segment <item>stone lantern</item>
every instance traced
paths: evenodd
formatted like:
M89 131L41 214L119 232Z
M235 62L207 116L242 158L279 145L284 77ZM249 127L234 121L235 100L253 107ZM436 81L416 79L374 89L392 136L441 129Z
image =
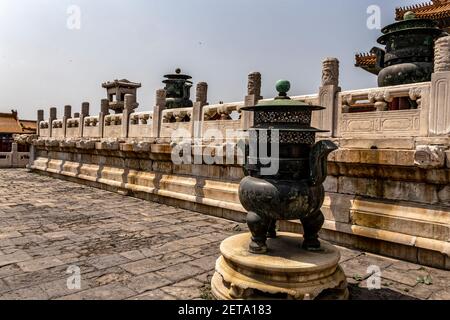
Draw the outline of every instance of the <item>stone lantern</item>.
M270 298L293 299L348 299L348 294L346 277L339 265L340 255L338 250L328 243L319 241L318 234L324 223L324 217L321 211L325 194L323 183L327 176L327 156L338 147L332 142L327 140L316 142L316 134L324 131L311 127L312 113L324 108L292 100L287 96L290 86L290 82L281 80L276 84L280 95L272 101L261 101L255 106L242 109L254 113L254 125L249 131L249 151L244 169L246 177L241 181L239 195L242 205L248 212L247 223L252 234L243 234L229 238L222 243L221 248L222 257L218 260L212 284L213 294L219 299L250 299ZM293 234L276 232L276 221L281 220L297 220L301 221L304 233L303 237ZM260 152L264 148L271 152L270 161L266 152ZM277 168L274 172L269 168ZM273 166L273 160L278 163Z

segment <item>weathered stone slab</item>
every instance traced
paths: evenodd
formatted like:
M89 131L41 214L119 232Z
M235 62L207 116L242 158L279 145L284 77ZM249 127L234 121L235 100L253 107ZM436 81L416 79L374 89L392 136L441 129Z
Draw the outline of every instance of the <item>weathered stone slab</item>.
M178 208L121 196L116 194L68 182L31 174L21 170L0 172L0 213L3 233L16 231L24 235L16 239L1 239L0 244L0 265L7 256L10 262L0 268L0 289L12 299L63 299L67 296L71 299L105 298L110 299L174 299L180 296L199 298L208 298L208 290L202 286L209 283L212 271L208 271L219 256L219 248L221 241L234 234L247 231L246 225L207 216ZM441 256L426 256L426 251L420 253L421 261L437 264L439 259L450 267L448 258L444 255L446 248L443 241L428 242L409 235L328 220L321 235L324 240L333 232L333 240L368 249L414 260L419 256L417 248L433 251ZM382 284L384 298L392 298L391 292L395 292L400 298L406 296L426 299L430 289L437 299L448 290L448 271L427 268L433 279L433 284L419 289L387 279ZM340 248L342 261L347 265L348 279L364 271L364 267L372 264L384 266L383 261L389 261L399 274L421 270L421 266L379 257L375 260L359 251ZM429 223L446 224L444 216L438 212L437 207L395 203L399 208L385 208L383 212L413 220L425 220ZM128 283L143 284L142 291L156 283L149 275L157 275L157 279L165 279L160 273L170 268L167 275L177 279L196 279L195 285L185 285L170 289L178 285L177 280L166 279L172 283L141 294L129 287ZM63 265L31 272L24 271L16 264L46 258L57 258ZM69 265L78 265L81 270L81 289L73 291L66 288L66 281L69 276L66 272ZM118 261L125 259L126 263L98 270L86 261L106 262L115 260L118 255ZM358 210L378 212L373 208L363 209L361 204L368 200L349 195L353 204L359 202ZM377 297L377 291L363 290L363 298ZM7 190L12 196L7 199L1 198L2 190ZM123 265L136 268L137 274L126 271ZM141 276L149 276L148 281L132 281ZM332 219L345 220L339 211ZM301 225L296 221L296 231L301 231ZM401 292L401 288L409 288L409 293ZM140 223L148 229L141 231ZM391 289L387 282L395 282ZM95 258L110 257L103 261ZM233 218L231 209L228 217ZM115 289L121 294L115 295Z
M205 271L210 271L214 270L217 259L217 256L213 255L205 257L198 259L196 259L190 262L189 263L189 264L200 268L204 270Z
M70 295L88 289L89 287L86 281L81 280L80 285L81 285L80 289L69 289L67 285L67 279L63 278L65 279L61 279L49 282L44 283L39 285L39 288L44 291L47 297L46 299L53 299L64 296ZM27 294L30 295L30 293Z
M37 286L33 286L33 287L18 290L6 293L2 295L0 295L0 300L46 300L49 298L45 291L41 289L41 288Z
M62 297L56 300L120 300L128 298L135 295L137 293L122 285L118 284L111 284L107 285L90 289L73 294Z
M385 203L378 201L371 201L364 199L356 199L351 209L351 222L355 225L412 235L444 241L448 240L450 236L450 213L430 206L419 206L411 207L409 203L396 202L390 203Z
M130 261L126 258L118 254L112 254L114 255L110 255L98 257L91 259L90 258L87 262L93 266L98 269L104 269L120 265L128 262Z
M66 238L72 238L76 237L76 234L71 231L59 231L55 232L51 232L43 234L43 236L49 239L54 240L60 240Z
M382 278L385 279L394 281L412 287L416 286L418 283L418 278L422 278L427 276L430 274L425 270L414 270L402 271L396 270L394 266L392 266L382 271Z
M151 291L150 291L140 295L135 296L129 299L130 300L151 300L149 301L158 300L175 300L175 297L159 289Z
M355 196L349 195L345 195L334 193L328 193L325 198L324 204L322 208L322 211L324 215L326 220L348 223L350 222L350 210L353 205L353 201L355 198Z
M13 232L0 233L0 240L9 239L15 238L22 237L22 235L21 233L16 231L11 231Z
M415 145L413 138L401 138L391 139L387 138L383 139L378 139L356 138L348 138L346 139L339 139L338 142L341 148L356 149L369 149L373 148L382 149L414 149Z
M439 202L440 202L445 205L450 205L450 186L445 186L438 192L438 196Z
M191 264L182 264L178 265L174 265L163 269L157 272L157 274L172 281L177 282L185 280L190 278L196 275L198 275L204 272L204 270L198 267L190 265Z
M368 271L369 267L374 266L378 266L382 272L383 271L394 263L395 263L395 260L383 259L375 255L365 254L366 255L361 255L355 258L342 263L341 262L341 266L344 270L345 274L349 277L356 277L366 279L372 275Z
M399 200L417 202L427 204L437 204L439 200L437 192L437 187L429 184L421 183L414 183L399 181L380 180L359 178L343 177L339 177L339 193L360 195L372 198L381 198L391 200Z
M162 291L174 297L178 300L189 300L198 299L202 296L202 292L201 288L205 285L193 279L188 279L190 280L183 281L176 284L175 285L162 288L161 291Z
M5 266L12 264L29 260L33 259L25 252L23 251L17 251L17 252L0 256L0 267Z
M142 260L146 258L146 256L139 250L132 250L134 251L129 251L120 253L120 255L128 259L128 260L135 261Z
M33 272L58 266L65 264L60 260L54 257L46 257L44 258L40 258L18 263L18 266L25 272Z
M139 275L164 269L170 266L185 262L192 260L192 258L181 253L176 253L166 258L158 257L150 258L131 263L125 264L121 266L124 270L136 275Z
M128 282L127 286L140 294L145 292L154 290L168 285L173 282L167 279L166 279L161 276L154 273L149 273L139 276L135 277Z
M449 168L450 168L450 151L447 151L445 152L446 156L446 167Z
M338 177L328 176L324 183L324 187L326 192L335 193L339 192L338 191Z

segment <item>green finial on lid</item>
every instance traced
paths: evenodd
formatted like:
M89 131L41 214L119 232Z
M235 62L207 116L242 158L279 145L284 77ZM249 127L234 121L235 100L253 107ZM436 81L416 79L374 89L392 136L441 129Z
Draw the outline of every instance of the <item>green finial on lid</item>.
M406 20L411 20L416 18L416 14L415 13L411 11L408 11L404 14L403 19Z
M290 90L291 86L290 82L286 80L278 80L276 84L276 89L279 93L279 97L287 97L287 92Z

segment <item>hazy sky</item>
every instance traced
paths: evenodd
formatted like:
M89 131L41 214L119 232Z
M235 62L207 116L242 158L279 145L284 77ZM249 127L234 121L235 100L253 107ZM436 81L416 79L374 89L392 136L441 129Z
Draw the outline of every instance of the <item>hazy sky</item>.
M344 90L376 86L376 77L354 67L354 53L371 50L381 31L367 29L367 7L378 4L382 10L382 25L394 22L394 7L417 3L421 1L381 0L71 0L0 0L0 112L8 112L13 108L19 110L20 117L35 119L37 107L43 107L47 111L49 107L56 106L61 117L63 105L69 104L78 112L83 101L90 101L92 113L98 112L101 99L106 95L100 83L123 77L143 84L138 94L139 110L152 110L155 90L162 87L163 75L174 71L176 67L193 76L195 82L204 81L209 83L209 102L214 103L221 101L241 101L246 92L247 73L259 70L263 76L263 96L274 97L274 83L281 78L290 79L292 86L291 95L315 93L320 84L322 59L329 56L339 58L341 62L341 85ZM81 27L78 31L67 28L68 7L76 4L81 10Z

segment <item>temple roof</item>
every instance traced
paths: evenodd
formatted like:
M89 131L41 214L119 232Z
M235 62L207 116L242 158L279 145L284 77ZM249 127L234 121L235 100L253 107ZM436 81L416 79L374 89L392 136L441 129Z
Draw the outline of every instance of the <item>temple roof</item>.
M17 119L17 115L16 111L11 113L0 113L0 133L13 134L26 134L30 133L31 134L36 133L36 121L20 120Z
M379 71L380 71L378 67L377 66L377 55L374 53L360 53L355 55L355 62L356 60L355 66L363 69L373 74L378 75Z
M407 11L411 11L415 13L417 18L424 18L428 19L437 20L445 19L450 17L450 0L434 0L431 2L419 4L410 6L402 7L396 9L396 20L398 21L403 20L403 16Z
M37 123L36 121L28 120L19 120L19 122L22 128L22 133L27 134L29 133L32 134L36 133L37 129Z
M356 57L356 66L360 67L369 66L375 65L376 61L376 57L377 58L375 54L367 53L359 53L361 54L356 54L355 59Z

